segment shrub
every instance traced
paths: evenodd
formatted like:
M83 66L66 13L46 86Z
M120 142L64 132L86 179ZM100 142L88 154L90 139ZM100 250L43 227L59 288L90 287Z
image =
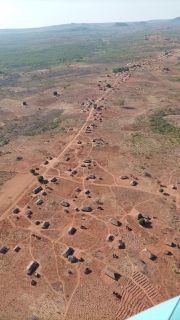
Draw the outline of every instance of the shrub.
M162 182L159 180L157 180L157 183L160 184Z
M119 106L123 106L125 104L125 100L123 99L121 100L119 100Z
M151 174L147 172L144 172L144 176L147 177L151 178Z
M144 218L140 218L138 221L138 222L140 225L144 225L145 223L145 222Z
M164 192L164 189L160 188L159 191L160 192L162 192L160 193Z
M114 73L121 72L129 71L129 67L118 67L120 68L116 67L118 68L113 68L113 71Z
M56 91L52 93L54 94L52 95L57 96L57 92Z
M9 140L3 140L2 144L0 145L3 146L9 143Z
M111 85L109 84L106 85L107 88L111 88Z
M97 107L97 104L94 104L94 109L98 108Z
M35 172L35 170L33 169L28 170L30 171L30 173L34 174Z
M43 176L38 176L37 179L40 183L42 183L44 179Z
M23 158L20 156L19 156L15 159L18 161L22 160Z
M24 101L23 104L25 106L28 104Z

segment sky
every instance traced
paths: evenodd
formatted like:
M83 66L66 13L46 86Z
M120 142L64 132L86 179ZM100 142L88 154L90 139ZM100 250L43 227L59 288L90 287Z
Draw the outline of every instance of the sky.
M0 0L0 29L13 28L30 28L63 24L74 23L90 23L113 22L120 22L143 21L158 19L171 19L180 16L180 0Z

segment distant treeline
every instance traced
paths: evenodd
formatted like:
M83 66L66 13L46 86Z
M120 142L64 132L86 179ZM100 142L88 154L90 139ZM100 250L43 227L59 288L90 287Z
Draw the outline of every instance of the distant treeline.
M129 67L115 67L117 68L113 68L113 72L115 73L122 72L129 71Z

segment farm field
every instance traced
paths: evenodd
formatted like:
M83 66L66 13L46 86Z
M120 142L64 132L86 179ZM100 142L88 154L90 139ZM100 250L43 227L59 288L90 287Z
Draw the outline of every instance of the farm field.
M180 290L180 108L180 45L178 35L178 25L152 24L148 26L139 26L122 29L110 25L93 26L74 31L68 29L33 31L29 33L29 44L25 43L26 33L15 33L15 43L10 42L12 34L0 32L0 38L4 44L3 58L0 64L1 73L0 106L0 252L0 319L29 320L113 319L122 320L179 294ZM28 275L24 270L32 260L37 262L36 268ZM41 38L43 54L37 53L36 45ZM21 63L15 58L18 53L16 41L21 43L20 51ZM57 43L57 50L51 50L52 43ZM71 248L71 254L63 254L67 248ZM24 55L29 45L31 54ZM10 56L13 45L15 57ZM44 177L42 182L37 181L39 176ZM40 187L36 194L32 191ZM77 40L73 42L75 32ZM88 39L88 46L83 47Z

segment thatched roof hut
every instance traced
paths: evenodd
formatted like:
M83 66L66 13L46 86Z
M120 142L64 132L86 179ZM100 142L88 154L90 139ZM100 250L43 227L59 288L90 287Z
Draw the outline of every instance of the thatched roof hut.
M109 267L107 267L105 271L105 274L114 280L117 280L119 277L120 276L116 271Z
M111 218L109 220L110 223L116 226L119 226L120 224L120 222L118 220Z
M31 261L27 267L26 266L25 272L29 275L38 267L38 263L35 261Z
M69 255L72 255L74 250L72 249L73 248L67 247L62 254L65 258L68 258Z
M173 246L173 242L169 241L171 240L166 239L165 244L171 247Z
M150 259L153 259L155 257L154 254L153 254L148 250L146 248L142 250L142 253L147 257Z

